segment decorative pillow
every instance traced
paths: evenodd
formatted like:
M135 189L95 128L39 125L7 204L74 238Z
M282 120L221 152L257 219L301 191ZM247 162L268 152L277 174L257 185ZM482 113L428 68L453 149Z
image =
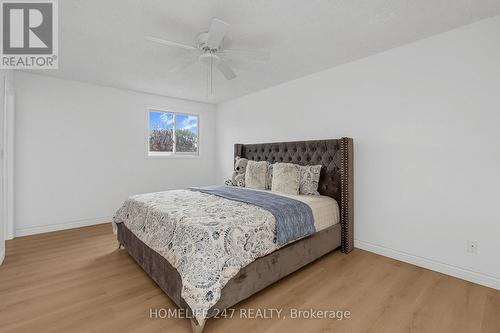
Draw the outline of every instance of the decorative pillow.
M245 187L256 189L266 190L268 175L267 177L268 167L269 162L265 161L258 161L260 162L249 160L247 166L245 176Z
M319 195L318 189L321 169L323 167L320 165L316 165L312 166L308 165L309 166L300 166L300 177L299 192L300 194L315 195Z
M271 190L272 185L273 167L274 164L269 163L268 167L267 184L267 185L266 189Z
M299 194L300 174L299 166L295 164L287 163L275 163L273 167L272 187L272 191L280 192L290 194Z

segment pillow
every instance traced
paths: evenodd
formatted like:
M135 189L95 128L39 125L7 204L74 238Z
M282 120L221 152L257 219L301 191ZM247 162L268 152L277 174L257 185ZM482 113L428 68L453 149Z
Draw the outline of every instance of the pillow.
M271 190L272 185L273 167L274 164L269 163L268 167L267 184L267 185L266 189Z
M268 161L260 161L260 162L249 160L247 166L245 176L245 187L256 189L265 190L267 183Z
M272 191L285 193L288 194L299 194L300 175L299 166L295 164L287 163L275 163L273 167L272 187Z
M318 189L321 169L323 167L320 165L316 165L312 166L308 165L309 166L300 166L300 176L299 193L309 195L319 195Z

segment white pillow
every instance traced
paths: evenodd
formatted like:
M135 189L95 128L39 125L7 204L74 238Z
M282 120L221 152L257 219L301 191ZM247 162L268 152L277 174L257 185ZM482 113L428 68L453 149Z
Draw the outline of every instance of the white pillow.
M268 167L269 162L265 161L256 162L258 161L249 160L247 166L245 176L245 187L262 190L266 190Z
M273 170L272 185L271 190L277 192L289 194L299 194L300 177L300 170L298 165L289 163L275 163L273 166Z

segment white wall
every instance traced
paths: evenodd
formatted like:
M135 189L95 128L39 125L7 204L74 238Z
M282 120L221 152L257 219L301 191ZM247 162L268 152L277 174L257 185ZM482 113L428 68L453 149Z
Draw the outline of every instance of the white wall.
M3 185L4 181L3 177L4 165L3 156L0 156L0 264L3 262L5 254L5 229L4 208ZM0 149L3 149L4 141L4 116L5 112L4 107L4 87L6 70L0 70Z
M133 194L209 184L214 183L214 106L210 105L128 91L18 72L15 76L16 92L16 211L16 236L93 224L108 221L126 198ZM200 156L196 158L146 158L146 106L155 106L178 111L185 111L200 115Z
M5 100L6 92L8 92L9 96L13 96L13 72L10 70L0 70L0 148L1 152L0 161L0 265L3 261L5 256L5 240L8 236L7 229L7 223L10 217L9 214L11 213L9 209L11 201L9 197L9 193L12 192L12 179L8 177L12 171L12 160L9 158L12 153L12 149L8 148L13 144L11 142L13 133L10 125L13 124L13 114L7 109L6 105L7 101Z
M10 194L13 190L12 177L9 177L13 171L11 155L13 149L11 149L12 143L12 139L13 109L8 109L6 105L8 103L5 98L7 91L9 96L13 96L13 72L10 70L0 70L0 150L2 150L0 161L0 265L3 261L5 256L5 239L8 238L8 228L7 223L10 219L11 212L10 208L12 203Z
M230 101L219 105L216 119L218 156L216 166L218 182L229 176L232 168L233 144L291 140L354 137L355 146L355 245L359 247L500 289L499 241L500 221L498 206L500 183L500 16L424 40ZM477 255L466 253L466 243L468 239L480 242Z

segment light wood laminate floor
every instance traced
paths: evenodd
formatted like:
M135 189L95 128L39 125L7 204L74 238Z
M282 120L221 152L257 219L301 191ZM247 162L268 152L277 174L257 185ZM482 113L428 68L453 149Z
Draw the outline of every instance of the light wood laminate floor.
M351 318L340 321L328 319L294 320L289 318L256 320L240 318L209 320L205 328L205 333L216 332L409 332L500 332L500 292L471 283L356 249L351 254L331 253L236 306L236 314L241 309L282 308L285 315L292 308L304 309L345 310L351 311ZM176 307L124 250L117 250L117 243L109 225L95 226L19 238L7 242L6 259L0 270L0 332L175 332L190 333L190 322L185 319L150 319L150 309L172 308Z

